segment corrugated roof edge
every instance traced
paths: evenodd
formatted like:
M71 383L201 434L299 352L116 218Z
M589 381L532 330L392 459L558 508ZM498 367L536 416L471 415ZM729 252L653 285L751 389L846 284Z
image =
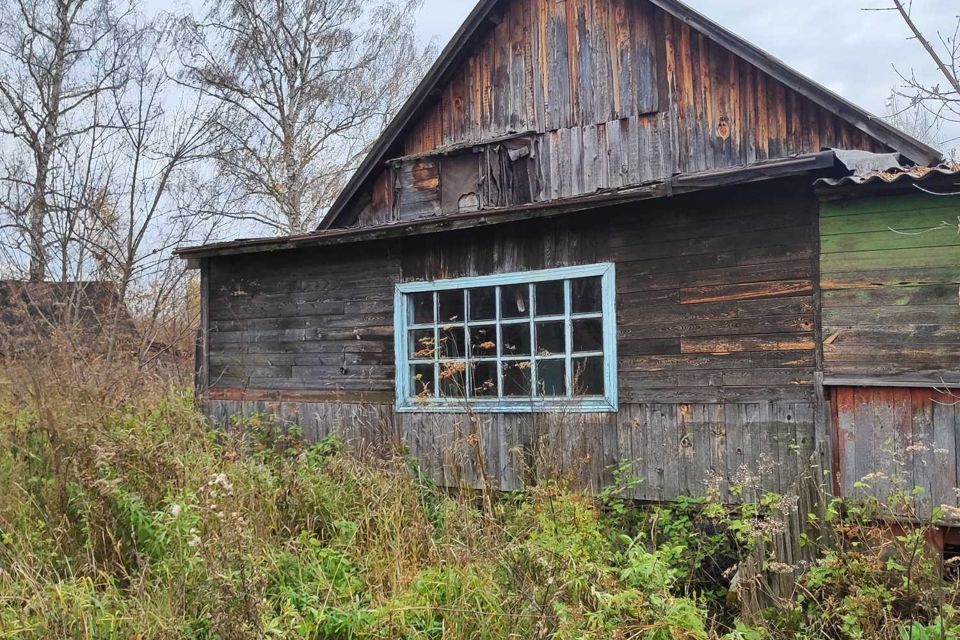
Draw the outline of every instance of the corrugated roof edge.
M946 163L934 167L914 166L903 166L894 168L864 172L836 178L823 177L817 180L814 186L823 187L834 187L867 185L883 183L892 184L903 182L921 182L932 178L947 177L955 177L960 178L960 163Z

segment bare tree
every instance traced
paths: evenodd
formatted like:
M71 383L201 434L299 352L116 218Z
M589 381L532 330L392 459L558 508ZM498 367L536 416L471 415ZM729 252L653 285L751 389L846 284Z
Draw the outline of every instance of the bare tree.
M0 177L3 182L1 209L6 214L5 227L17 231L18 242L26 245L29 278L35 282L47 277L48 228L56 206L56 179L67 174L75 176L71 167L58 163L68 141L90 130L89 107L105 91L122 83L123 47L112 41L123 13L107 0L3 0L0 4L0 135L4 136L4 162Z
M213 134L210 124L217 112L208 109L199 96L178 91L163 63L170 53L161 32L151 24L136 30L136 44L127 55L128 82L123 86L113 88L110 93L112 116L109 128L117 133L105 143L102 177L104 193L90 200L95 232L85 239L95 247L98 266L120 286L121 297L137 274L138 266L145 258L145 252L165 259L173 247L188 239L194 223L188 210L190 204L179 197L188 186L185 182L198 181L197 165L208 156Z
M24 266L34 282L53 275L64 282L94 280L112 283L118 301L97 318L109 339L109 356L118 351L120 337L131 347L130 312L136 318L141 337L140 356L156 353L157 336L166 325L190 326L169 314L171 308L185 309L178 301L190 277L171 253L176 245L209 240L219 218L197 214L215 209L210 201L221 194L210 186L217 177L206 163L218 127L211 125L221 105L179 85L175 40L169 37L172 18L163 15L150 20L119 5L126 0L29 0L15 0L20 11L53 10L64 54L38 52L39 45L0 43L6 55L0 83L2 111L0 144L14 153L1 155L0 196L4 215L0 263ZM43 26L38 18L18 14L7 16L34 39ZM16 31L9 22L1 28Z
M886 102L886 120L893 126L920 141L932 146L937 145L941 122L929 111L912 100L905 99L897 88L893 88Z
M954 24L930 34L923 31L913 14L913 0L889 0L891 5L881 10L896 12L910 31L911 37L919 43L933 63L943 82L927 82L918 78L914 69L907 71L897 69L904 86L897 93L910 102L900 110L916 107L926 110L936 122L960 123L960 16L956 17Z
M136 43L127 50L125 62L126 83L110 88L105 106L109 116L100 120L109 134L105 139L90 139L97 146L96 190L83 199L84 223L79 243L91 258L100 279L115 282L121 303L136 306L144 323L145 349L153 339L156 321L186 278L182 264L170 254L177 245L209 239L216 220L195 215L198 208L205 205L206 184L215 177L202 169L219 129L212 125L218 115L218 103L207 103L199 93L186 91L177 85L165 61L176 58L169 39L157 24L126 25L130 33L126 40Z
M399 107L432 56L432 47L419 47L414 32L414 17L421 0L212 0L204 20L189 21L184 28L185 83L206 93L224 105L216 122L220 145L215 159L220 177L234 185L232 201L223 206L229 215L262 224L275 233L300 233L313 230L374 138Z

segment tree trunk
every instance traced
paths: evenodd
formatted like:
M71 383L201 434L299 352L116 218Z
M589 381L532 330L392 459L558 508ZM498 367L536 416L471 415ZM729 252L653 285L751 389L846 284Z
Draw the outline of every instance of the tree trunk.
M29 276L30 282L41 282L46 278L47 264L45 249L45 224L47 211L46 190L46 181L48 169L48 162L44 159L38 164L33 197L30 208L29 221L30 249Z

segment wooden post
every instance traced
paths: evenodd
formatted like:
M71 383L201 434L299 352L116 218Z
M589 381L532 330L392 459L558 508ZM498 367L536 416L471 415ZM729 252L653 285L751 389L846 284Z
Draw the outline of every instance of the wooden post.
M196 352L195 375L196 373L195 387L197 400L202 403L205 399L209 386L209 327L210 323L209 312L210 284L210 259L205 257L201 260L200 277L200 294L201 298L200 325L198 333L198 343Z
M816 441L815 446L818 462L830 480L824 483L829 491L833 491L835 486L833 449L834 427L832 417L832 408L826 397L824 382L824 375L822 371L815 371L814 376L815 408L814 420ZM824 482L824 477L819 479Z

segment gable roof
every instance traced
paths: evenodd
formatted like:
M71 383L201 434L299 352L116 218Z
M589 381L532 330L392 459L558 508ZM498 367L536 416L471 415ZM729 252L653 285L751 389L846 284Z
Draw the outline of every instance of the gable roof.
M911 161L921 165L937 164L942 158L942 154L789 67L782 62L677 0L647 0L652 4L671 15L821 107L835 114L861 131L900 153ZM354 197L387 159L389 152L421 114L421 107L439 90L486 25L497 22L497 9L511 0L480 0L429 71L379 138L320 223L318 230L328 229L334 224Z

